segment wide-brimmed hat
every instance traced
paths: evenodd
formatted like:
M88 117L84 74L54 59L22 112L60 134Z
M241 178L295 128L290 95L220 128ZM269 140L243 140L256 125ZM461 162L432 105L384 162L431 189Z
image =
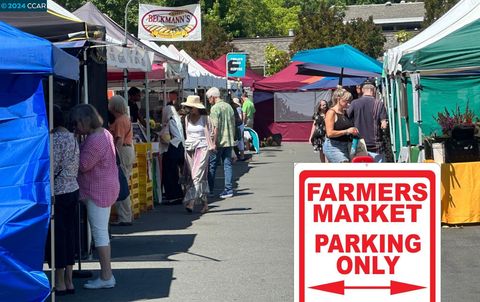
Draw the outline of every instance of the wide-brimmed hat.
M235 98L232 99L234 103L238 105L238 106L242 106L242 105L239 99L235 97Z
M195 95L190 95L189 97L188 95L186 102L181 103L182 106L192 107L200 109L205 109L205 106L201 103L200 98L199 96Z

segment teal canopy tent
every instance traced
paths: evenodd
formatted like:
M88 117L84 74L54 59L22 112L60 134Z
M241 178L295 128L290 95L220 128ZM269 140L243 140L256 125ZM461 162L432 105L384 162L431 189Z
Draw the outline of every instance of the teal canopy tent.
M401 45L386 52L384 66L386 95L388 100L390 120L394 125L397 149L403 146L420 143L425 135L442 134L441 130L434 117L440 112L446 109L452 112L458 107L463 112L467 105L478 115L480 114L480 99L476 96L480 95L480 41L478 37L480 33L480 1L461 0L449 11L429 27L413 38Z

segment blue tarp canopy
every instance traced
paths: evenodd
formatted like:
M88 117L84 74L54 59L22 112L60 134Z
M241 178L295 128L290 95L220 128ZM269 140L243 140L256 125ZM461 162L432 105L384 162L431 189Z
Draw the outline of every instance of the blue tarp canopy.
M344 44L332 47L299 51L293 56L292 61L298 61L306 63L310 63L324 65L340 67L363 71L367 71L380 74L382 73L382 64L376 60L347 44Z
M45 75L55 75L74 80L78 79L79 73L78 60L55 47L48 41L25 33L0 21L0 236L0 301L41 301L46 300L50 292L49 280L43 271L44 251L50 216L50 171L49 132L42 81Z
M337 77L326 77L316 82L309 84L299 88L301 90L306 90L327 89L336 88L339 82L339 78ZM354 86L362 84L367 78L355 77L356 78L349 77L347 78L343 78L342 81L342 86Z
M0 55L0 73L26 73L53 74L59 77L75 80L79 80L79 64L78 59L61 50L45 39L37 37L21 31L5 23L0 21L0 36L1 40Z

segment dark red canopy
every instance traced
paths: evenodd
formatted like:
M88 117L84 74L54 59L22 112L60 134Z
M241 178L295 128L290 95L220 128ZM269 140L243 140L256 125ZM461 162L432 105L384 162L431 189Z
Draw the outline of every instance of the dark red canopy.
M226 55L222 55L222 56L215 60L197 60L197 62L210 72L217 76L226 77ZM265 78L264 77L255 73L251 69L247 68L245 77L240 79L245 87L252 87L254 83ZM238 80L235 78L228 78L232 80Z
M297 65L302 64L302 62L293 62L282 70L271 76L263 79L263 80L255 82L254 87L256 90L271 91L289 91L296 90L300 87L304 86L310 83L315 82L323 78L319 76L299 75L297 73L298 70Z

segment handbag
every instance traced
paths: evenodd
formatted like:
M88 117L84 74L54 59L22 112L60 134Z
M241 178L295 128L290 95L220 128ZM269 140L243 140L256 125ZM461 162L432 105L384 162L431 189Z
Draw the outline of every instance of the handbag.
M130 194L128 182L127 178L125 175L121 166L121 162L120 158L118 154L118 150L116 148L116 162L118 171L118 175L119 183L120 187L119 194L116 201L121 201L126 199Z
M362 138L354 138L352 142L351 147L350 156L352 160L353 157L360 156L367 156L368 154L367 147L364 139Z
M186 151L191 152L195 151L195 150L198 146L200 142L199 140L193 141L186 140L184 143L184 147Z

